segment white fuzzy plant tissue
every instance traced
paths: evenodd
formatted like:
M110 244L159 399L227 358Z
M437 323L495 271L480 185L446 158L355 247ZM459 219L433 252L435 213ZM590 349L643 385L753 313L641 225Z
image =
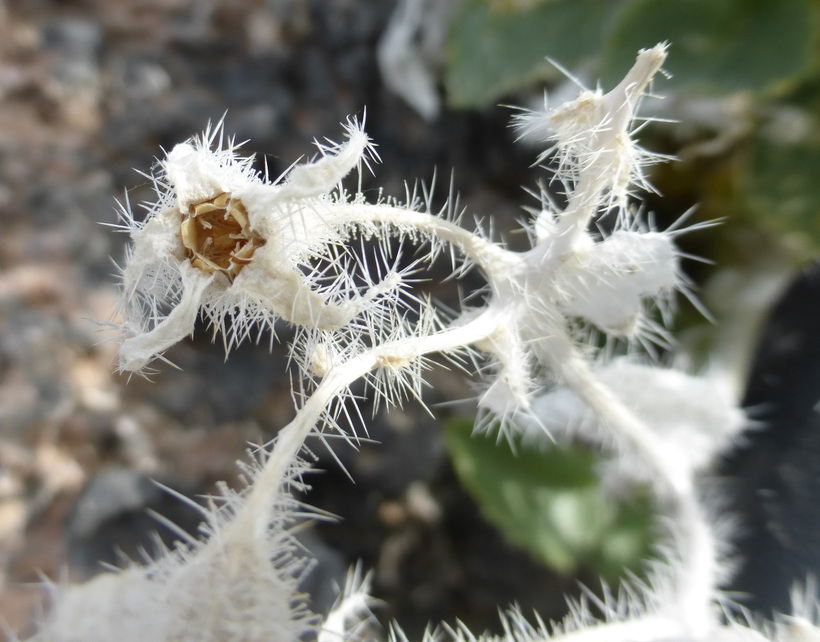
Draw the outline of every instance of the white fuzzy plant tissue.
M408 189L403 198L367 198L354 176L380 160L360 118L347 120L343 142L319 144L316 158L296 164L276 181L260 173L219 125L171 149L154 174L156 193L144 220L136 220L127 203L121 208L122 226L132 240L121 274L121 299L118 313L119 369L141 373L160 366L166 350L192 334L198 318L205 317L228 350L281 322L297 328L292 348L297 413L272 442L249 453L245 488L227 489L201 507L201 532L149 561L102 574L81 586L54 585L54 604L32 640L61 642L298 641L340 642L373 639L367 578L354 571L334 610L324 616L312 613L298 585L309 563L291 531L311 511L293 498L302 487L306 438L319 438L332 449L335 435L354 440L348 420L364 380L375 399L389 406L419 399L432 354L475 374L479 383L477 432L491 432L499 438L535 431L555 437L572 430L609 452L607 479L647 481L664 516L665 540L649 579L595 605L576 604L565 621L548 625L513 610L502 616L504 635L493 636L447 626L424 640L531 642L544 640L617 641L820 640L813 595L792 615L770 624L750 621L721 594L729 532L713 517L696 482L709 462L727 447L746 423L734 400L708 379L663 368L636 353L669 337L654 311L668 311L675 291L691 295L674 241L685 229L653 230L635 201L647 186L644 169L658 158L639 146L632 135L639 102L667 56L666 45L642 50L622 81L610 91L584 90L571 102L518 113L514 123L524 137L541 139L554 184L564 189L561 207L542 192L528 228L531 245L516 252L460 221L453 201L434 211L427 191ZM440 252L453 256L452 279L475 267L488 282L483 299L466 297L459 311L443 310L414 286ZM636 354L614 361L588 341L595 333L626 340ZM397 248L420 248L409 265ZM397 641L407 640L397 624L387 636ZM605 234L595 227L601 215L611 221Z

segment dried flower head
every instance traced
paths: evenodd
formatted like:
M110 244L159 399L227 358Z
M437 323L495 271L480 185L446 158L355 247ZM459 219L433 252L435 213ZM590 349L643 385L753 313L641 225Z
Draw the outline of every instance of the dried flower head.
M346 126L346 141L338 145L319 145L319 158L294 167L282 178L272 181L252 169L253 156L242 157L233 139L224 139L221 123L201 136L176 146L161 163L153 179L157 195L144 222L136 221L127 205L120 209L124 228L131 233L133 243L122 271L120 370L138 371L176 342L192 333L198 316L202 313L223 336L227 350L256 328L271 328L277 318L308 328L340 328L398 283L389 279L386 286L374 290L354 284L341 273L329 282L320 265L334 262L344 252L339 250L350 233L350 228L332 214L333 206L348 200L339 183L355 168L377 157L359 121L349 121Z
M206 273L223 272L231 281L247 265L253 261L253 255L256 249L264 245L266 240L250 228L247 211L243 203L229 194L223 193L202 202L190 205L187 214L180 225L180 235L182 243L186 250L186 258L190 260L193 266Z

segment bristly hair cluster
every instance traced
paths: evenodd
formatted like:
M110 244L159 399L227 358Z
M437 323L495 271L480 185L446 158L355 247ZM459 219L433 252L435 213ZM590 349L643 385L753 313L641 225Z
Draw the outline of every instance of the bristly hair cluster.
M38 640L248 640L293 642L315 634L321 642L362 640L369 630L367 582L356 572L336 609L323 620L309 613L297 586L303 563L288 527L305 511L293 501L293 488L301 483L305 439L343 428L337 420L354 382L365 379L382 402L393 405L420 394L429 355L444 355L475 370L480 382L478 431L558 436L576 431L613 453L607 481L619 484L648 480L666 515L668 542L650 581L599 601L592 597L572 606L568 620L557 625L530 624L515 610L503 617L504 636L475 635L464 627L444 628L441 636L463 641L595 640L605 642L817 639L816 608L792 624L761 631L728 614L719 587L725 576L725 535L702 501L698 477L745 425L735 400L712 381L631 359L610 361L585 342L589 329L639 345L667 340L666 331L649 313L678 290L688 292L673 241L678 230L658 231L642 221L630 199L648 186L642 169L654 158L632 138L638 103L666 58L665 44L641 51L623 81L609 93L586 91L568 105L520 114L515 122L523 133L552 141L539 160L552 159L567 205L558 208L544 193L533 213L530 250L516 253L459 223L453 202L434 213L428 198L365 200L360 188L348 193L341 181L379 159L359 120L347 121L344 142L318 144L319 154L274 180L255 171L220 125L168 152L154 176L157 195L144 222L136 222L127 204L122 209L123 226L133 241L122 272L119 368L138 372L192 332L199 314L207 318L228 349L281 319L298 329L292 359L301 374L296 416L267 447L254 452L248 487L204 508L204 537L151 561L64 591ZM447 315L412 288L419 272L445 249L459 256L453 276L474 265L488 282L485 303ZM402 244L430 247L409 266L401 267ZM607 234L593 229L602 215L615 221ZM396 626L391 639L407 640Z

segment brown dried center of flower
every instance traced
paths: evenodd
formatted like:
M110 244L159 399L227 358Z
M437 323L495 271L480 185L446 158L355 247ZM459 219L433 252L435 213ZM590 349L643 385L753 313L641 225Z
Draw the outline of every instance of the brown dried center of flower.
M250 229L247 211L241 200L232 197L227 193L221 193L213 198L190 206L180 228L180 236L187 255L193 265L207 273L222 272L232 279L247 265L253 261L253 255L257 248L265 245L266 240Z

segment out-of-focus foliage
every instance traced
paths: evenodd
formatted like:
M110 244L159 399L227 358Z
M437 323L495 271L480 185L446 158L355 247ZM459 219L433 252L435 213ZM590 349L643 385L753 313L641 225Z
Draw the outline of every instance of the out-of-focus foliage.
M630 65L635 51L663 40L673 43L675 55L669 65L671 90L709 89L717 93L742 90L761 91L792 81L809 71L817 25L816 11L810 0L676 0L556 0L525 4L491 2L487 0L464 0L451 26L445 83L452 107L478 107L491 104L506 93L555 74L545 55L571 70L586 62L595 77L612 82L623 67Z
M607 31L601 53L603 80L616 81L618 66L631 61L635 50L659 39L673 43L675 54L669 65L670 78L669 91L698 88L711 90L720 94L739 90L764 91L778 84L790 82L807 72L811 62L813 40L816 30L816 18L810 0L678 0L671 2L660 0L631 0L620 2Z
M503 532L510 541L522 547L554 570L566 574L585 569L610 581L623 576L625 571L640 573L641 564L650 554L653 524L651 502L645 497L636 497L626 501L616 501L606 495L599 485L594 469L597 458L593 451L579 447L546 449L518 442L514 451L508 442L495 443L491 440L471 435L474 422L454 420L446 427L445 438L449 453L462 482L481 507L483 515Z
M814 123L813 131L808 131L805 139L788 143L762 134L755 136L750 145L750 153L743 193L751 219L781 234L787 234L793 231L802 234L811 239L813 252L820 244L820 143L820 132Z
M466 108L489 106L507 93L556 75L556 70L543 56L554 54L556 60L566 67L573 68L600 49L601 38L619 2L611 0L563 0L540 3L528 8L499 7L484 0L464 0L460 10L453 19L448 45L445 81L448 101L453 107Z

